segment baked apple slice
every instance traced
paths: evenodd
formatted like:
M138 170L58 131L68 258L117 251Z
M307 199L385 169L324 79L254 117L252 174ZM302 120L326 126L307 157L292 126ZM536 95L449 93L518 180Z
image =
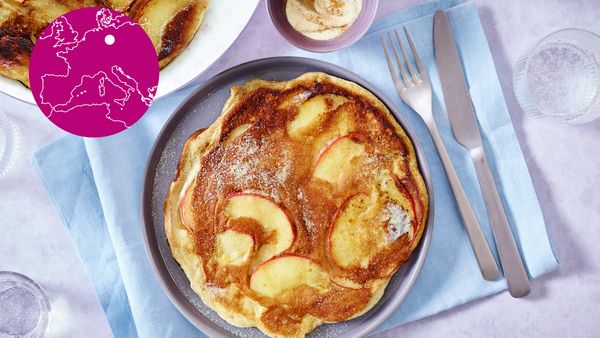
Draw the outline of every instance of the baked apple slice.
M297 287L304 285L315 288L319 290L325 290L330 286L331 282L328 273L318 264L309 258L293 254L289 254L272 258L264 262L256 268L250 279L250 289L261 295L272 298L277 298L287 292Z
M236 127L232 130L227 138L223 143L225 147L232 143L232 142L240 136L252 126L251 124L243 124Z
M407 234L411 240L414 235L414 231L413 226L416 219L416 212L414 202L409 193L398 181L398 180L390 175L383 175L379 182L379 188L381 193L387 202L380 218L386 221L386 238L390 243L396 240L402 235Z
M227 200L223 211L231 218L249 218L254 220L259 223L267 241L258 250L252 264L253 267L286 250L292 245L295 237L294 229L289 219L286 214L277 204L267 197L261 195L250 193L239 193L231 197Z
M294 119L288 124L287 129L289 135L294 138L300 137L309 131L316 127L316 126L321 119L327 112L335 110L340 105L347 101L346 97L330 94L325 95L317 95L301 103L298 109L298 112Z
M326 181L330 183L334 183L345 178L345 172L348 171L349 165L353 158L360 156L364 153L364 146L351 138L351 134L349 134L335 139L319 153L315 162L313 176L319 179Z
M133 4L135 0L105 0L105 3L109 4L112 9L122 12L125 12L129 10Z
M239 266L246 262L249 258L253 250L255 243L254 239L250 234L229 229L216 235L215 257L219 265L230 265Z
M192 166L190 170L186 180L184 183L179 196L180 200L179 206L181 222L187 229L191 231L193 227L193 214L191 208L191 201L193 193L195 179L200 169L200 162L196 160Z
M366 268L371 258L381 250L385 244L385 232L383 227L377 219L376 200L372 200L371 196L364 193L359 193L348 198L340 207L335 214L329 230L329 247L330 255L335 264L343 268L348 268L355 267Z
M186 205L190 205L193 187L189 186L183 193L183 197L181 199L179 208L180 210L180 216L182 224L187 228L190 229L191 223L193 219L193 216L190 208L186 208Z
M414 212L411 201L396 185L392 178L388 178L383 182L379 182L381 190L376 190L369 194L360 193L350 197L339 208L333 218L329 231L329 254L334 263L343 268L367 268L371 260L380 252L403 235L408 234L409 238L413 236L412 223Z
M163 68L182 52L194 36L200 25L204 14L208 5L208 0L173 0L169 1L157 0L142 0L136 2L132 5L129 13L130 17L141 25L148 35L155 46L159 61L160 68Z

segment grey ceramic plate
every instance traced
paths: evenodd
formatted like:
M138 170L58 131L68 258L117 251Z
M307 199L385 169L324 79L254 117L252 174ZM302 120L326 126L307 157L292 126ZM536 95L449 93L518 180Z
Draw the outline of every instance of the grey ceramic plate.
M256 328L237 328L224 321L213 311L206 307L190 287L189 282L183 271L173 258L165 235L163 223L163 204L176 167L183 144L188 137L198 129L208 127L220 114L232 86L240 85L254 78L269 80L289 80L307 72L319 71L352 81L365 87L377 96L391 111L407 132L415 147L421 171L425 179L430 197L430 208L425 232L418 247L406 264L396 272L389 284L381 301L369 312L355 319L335 324L322 325L311 333L310 337L355 337L364 336L382 322L397 308L413 286L423 266L431 239L433 212L433 195L429 170L422 148L400 111L373 86L356 75L337 66L320 61L305 58L285 57L278 57L253 61L237 66L218 75L203 85L186 99L175 111L160 133L149 156L144 179L141 210L143 219L143 230L147 250L154 268L164 290L172 302L187 319L206 334L212 337L263 337L262 333Z

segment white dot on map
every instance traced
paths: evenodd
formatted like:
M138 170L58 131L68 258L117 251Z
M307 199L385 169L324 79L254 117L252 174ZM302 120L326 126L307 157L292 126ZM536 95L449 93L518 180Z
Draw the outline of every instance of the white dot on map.
M111 45L113 45L115 41L115 37L113 35L109 34L110 35L106 35L105 40L104 40L106 44L110 46Z

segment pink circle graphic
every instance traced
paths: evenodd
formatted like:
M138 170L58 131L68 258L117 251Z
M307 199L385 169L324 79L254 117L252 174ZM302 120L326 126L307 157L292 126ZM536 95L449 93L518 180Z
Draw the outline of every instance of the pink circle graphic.
M31 56L29 76L31 88L38 105L46 117L61 129L76 135L88 137L100 137L112 135L129 128L142 117L154 100L159 78L159 67L157 55L152 42L141 26L123 14L106 8L85 8L72 11L58 18L45 29L36 42Z

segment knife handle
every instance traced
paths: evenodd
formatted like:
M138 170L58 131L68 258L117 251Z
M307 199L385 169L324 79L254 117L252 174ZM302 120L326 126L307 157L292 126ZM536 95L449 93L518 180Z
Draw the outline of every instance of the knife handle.
M513 297L518 298L525 296L531 291L531 285L507 218L504 207L487 160L483 146L472 149L470 152L479 181L492 228L502 267L507 281L509 292Z
M439 134L436 124L432 117L429 121L425 121L432 136L435 145L437 149L459 209L465 228L482 275L484 279L489 281L494 280L499 276L499 269L472 208L460 181Z

